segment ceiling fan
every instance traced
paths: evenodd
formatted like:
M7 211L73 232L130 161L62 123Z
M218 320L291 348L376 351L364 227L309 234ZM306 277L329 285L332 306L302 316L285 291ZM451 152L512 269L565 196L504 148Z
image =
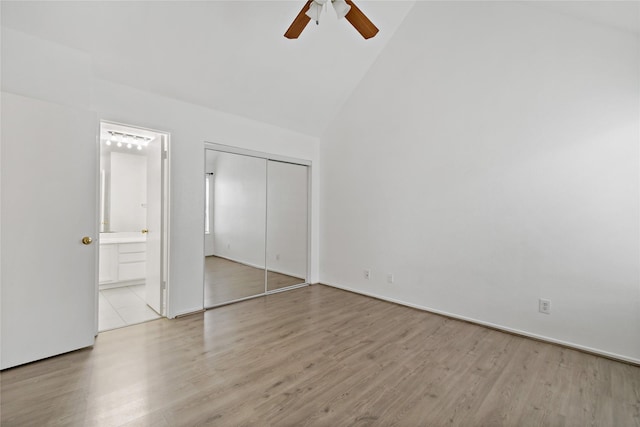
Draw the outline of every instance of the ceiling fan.
M345 17L358 32L366 39L373 37L377 34L379 30L351 0L330 0L334 7L339 18ZM284 35L288 39L297 39L308 23L313 18L318 25L321 11L324 5L328 0L308 0L294 20L289 28Z

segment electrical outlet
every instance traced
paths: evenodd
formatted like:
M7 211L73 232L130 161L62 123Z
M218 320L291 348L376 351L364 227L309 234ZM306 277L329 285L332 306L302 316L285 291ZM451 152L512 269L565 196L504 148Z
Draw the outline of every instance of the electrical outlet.
M370 270L364 270L363 274L365 279L368 280L370 279L371 274Z
M539 299L539 312L542 313L546 314L550 314L550 307L551 303L550 300L544 299Z
M389 284L393 284L394 282L394 275L390 273L388 274L387 275L387 281Z

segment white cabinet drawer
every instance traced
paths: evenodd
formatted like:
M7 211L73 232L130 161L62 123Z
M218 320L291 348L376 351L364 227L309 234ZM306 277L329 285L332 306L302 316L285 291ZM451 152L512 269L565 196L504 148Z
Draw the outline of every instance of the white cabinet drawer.
M119 263L125 263L136 262L145 261L146 259L146 253L144 252L135 252L131 253L120 253L118 257Z
M119 246L119 252L120 254L127 253L142 252L146 252L146 243L121 243L117 246Z
M144 278L146 274L146 262L137 262L133 263L127 263L119 265L119 272L118 277L120 281L139 279Z

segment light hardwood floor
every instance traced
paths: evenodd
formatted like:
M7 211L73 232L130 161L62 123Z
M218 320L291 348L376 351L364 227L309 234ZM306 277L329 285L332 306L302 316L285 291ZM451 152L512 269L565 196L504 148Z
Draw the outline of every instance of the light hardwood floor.
M248 297L265 293L265 270L215 256L206 256L205 261L205 307L209 307ZM295 277L267 270L266 278L268 291L305 283L305 279Z
M315 285L225 306L176 320L163 319L99 334L94 349L82 350L1 372L1 426L190 426L201 425L228 426L348 426L640 426L640 368L572 350L319 285Z

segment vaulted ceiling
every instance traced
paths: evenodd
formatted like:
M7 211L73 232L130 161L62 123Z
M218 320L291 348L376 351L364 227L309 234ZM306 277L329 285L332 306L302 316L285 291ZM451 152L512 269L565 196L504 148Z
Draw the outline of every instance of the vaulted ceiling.
M319 26L310 23L298 40L288 40L282 36L304 4L304 0L277 1L12 1L2 0L2 26L78 49L91 56L94 76L107 80L301 132L313 136L320 136L414 5L416 1L357 1L358 5L381 30L376 37L365 41L346 20L338 21L331 10L325 12ZM530 4L630 31L640 32L637 1L609 8L602 2L539 2ZM380 90L394 90L392 83Z
M2 22L4 26L81 50L91 55L96 77L316 136L320 134L368 69L413 5L414 1L357 2L360 7L381 30L374 39L364 40L346 20L338 21L332 10L326 11L320 24L310 23L298 40L288 40L282 36L306 1L237 1L150 1L2 2Z

